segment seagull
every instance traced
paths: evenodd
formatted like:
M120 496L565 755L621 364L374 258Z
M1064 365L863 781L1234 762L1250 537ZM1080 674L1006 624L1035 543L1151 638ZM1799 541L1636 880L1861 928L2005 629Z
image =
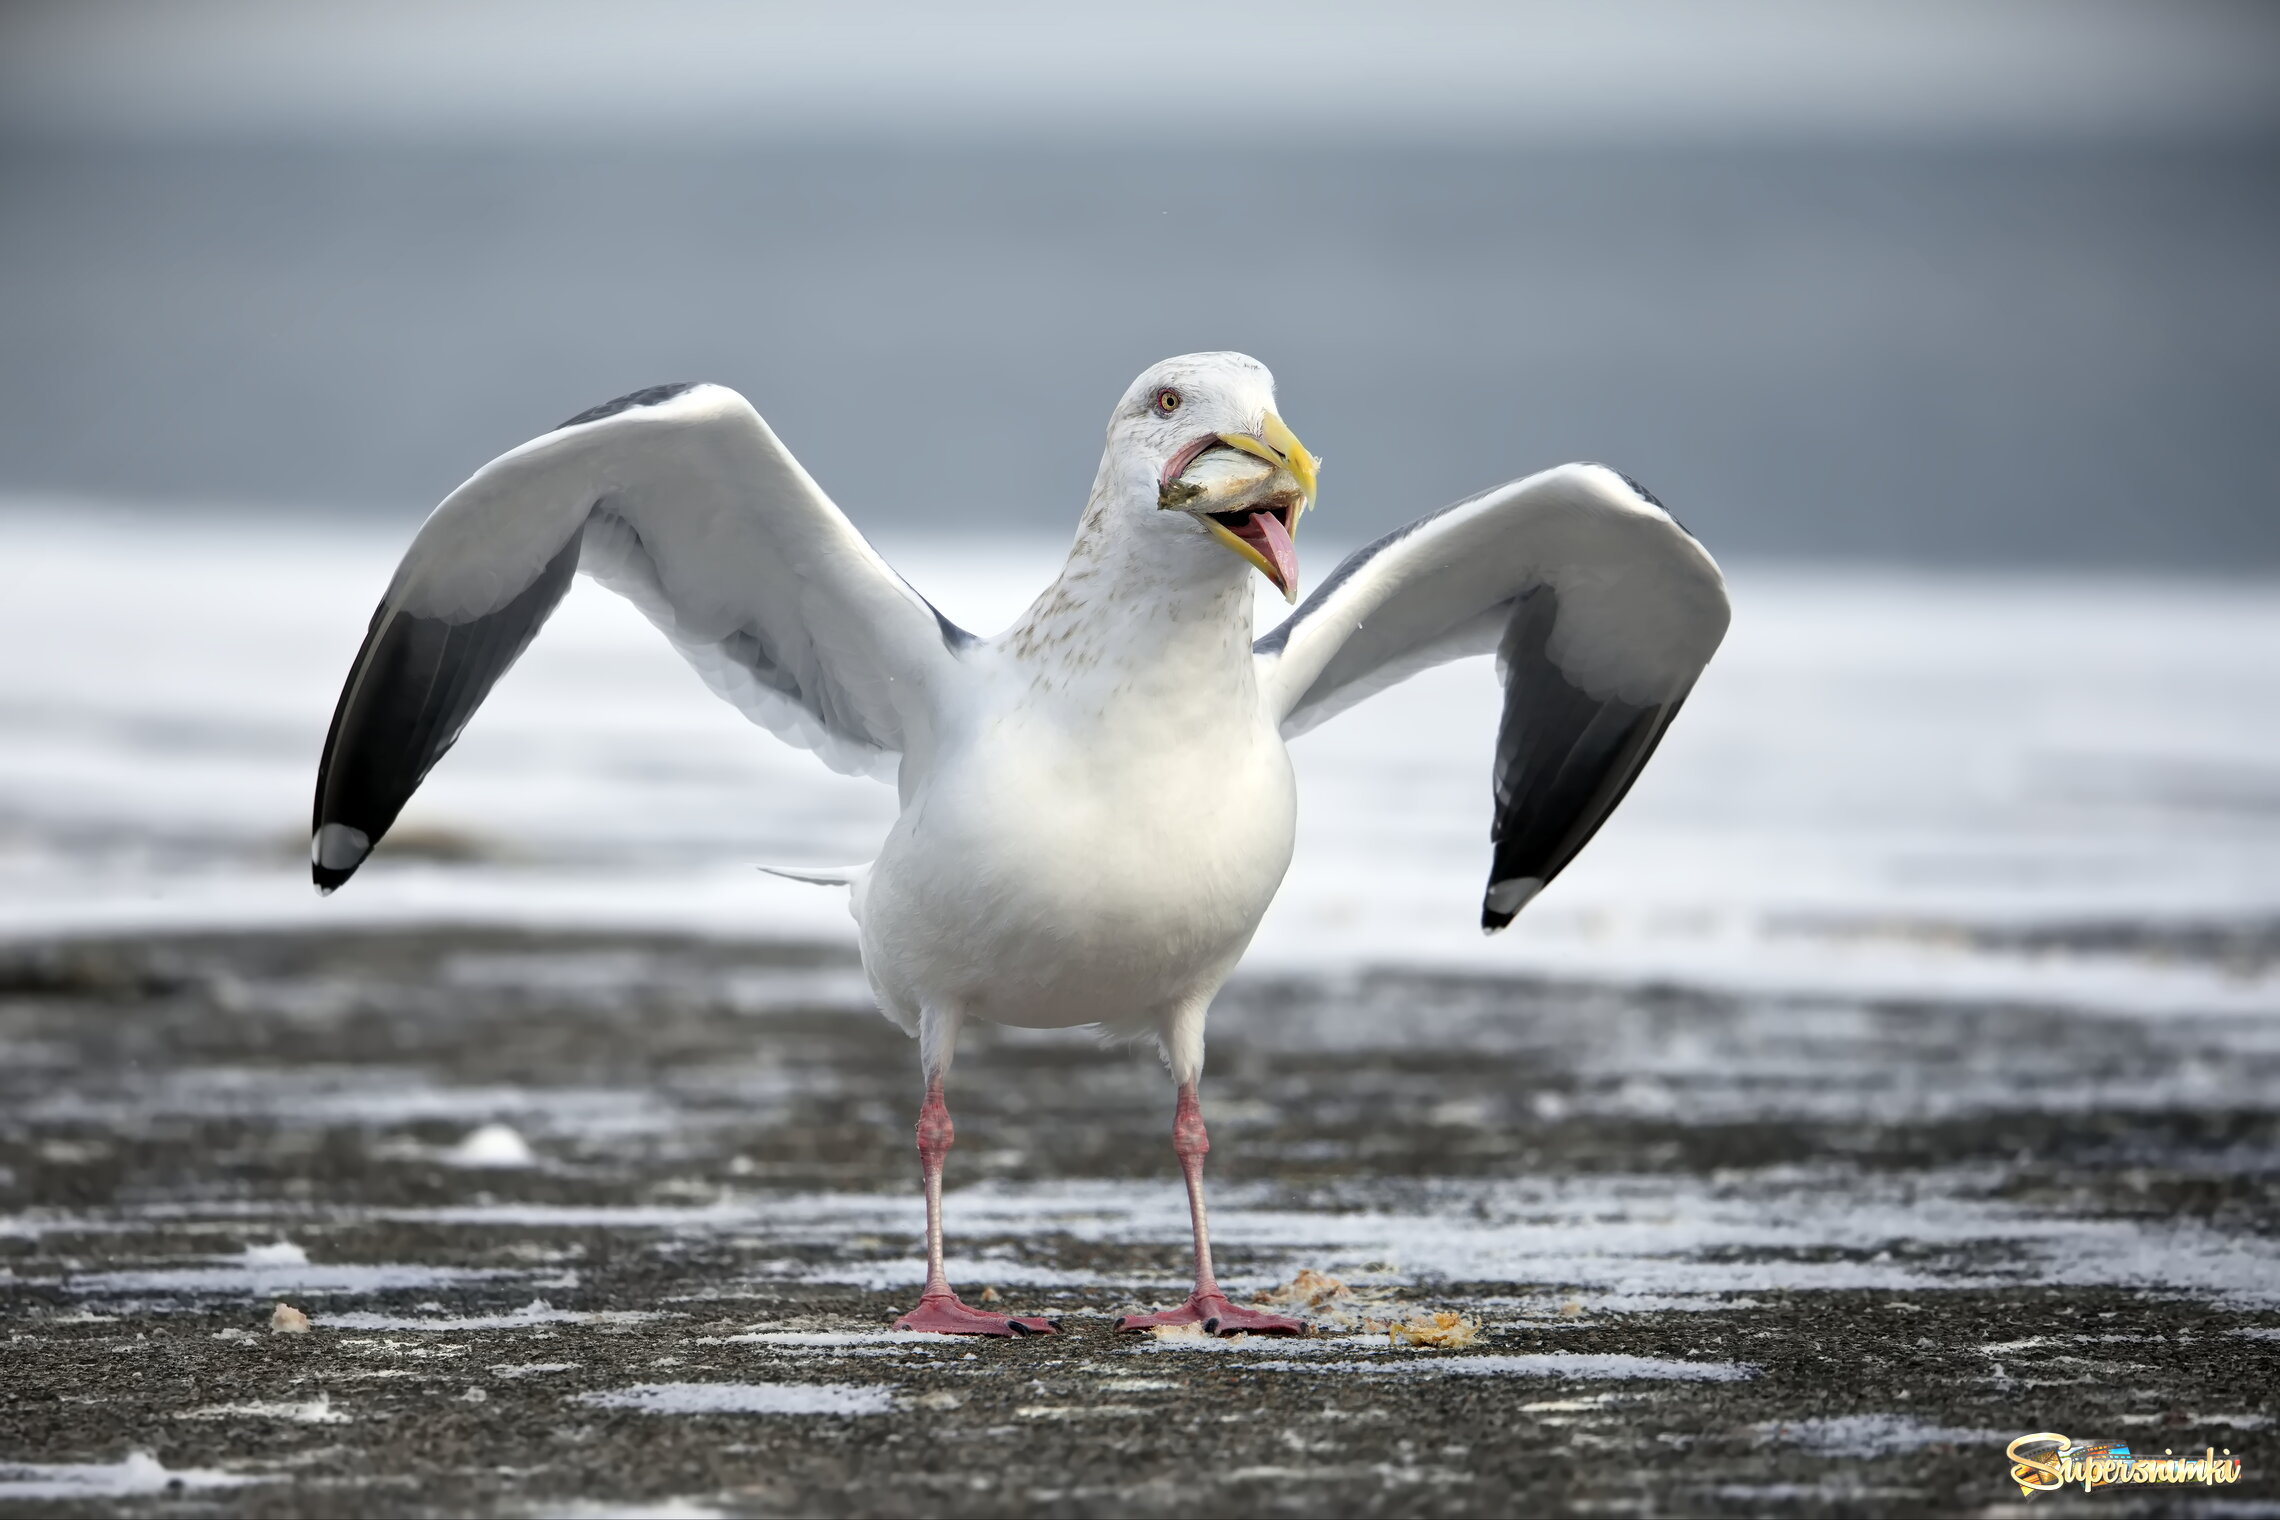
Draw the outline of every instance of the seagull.
M954 1133L943 1086L966 1020L1030 1028L1086 1027L1157 1042L1176 1090L1172 1139L1191 1205L1195 1279L1185 1304L1119 1320L1119 1329L1198 1324L1208 1334L1303 1332L1301 1321L1230 1302L1213 1269L1202 1169L1210 1145L1199 1095L1208 1007L1243 955L1291 862L1297 807L1288 740L1415 672L1468 655L1495 654L1504 700L1491 768L1491 858L1480 923L1500 931L1578 854L1638 776L1726 631L1729 605L1715 561L1644 487L1600 464L1570 464L1479 492L1350 555L1281 625L1254 641L1254 571L1292 602L1300 580L1293 536L1316 494L1317 462L1277 413L1273 377L1255 358L1223 351L1170 358L1143 372L1114 407L1099 468L1063 570L1009 630L986 640L959 628L888 566L740 394L712 383L653 386L600 405L491 461L441 503L414 539L378 606L338 701L320 762L313 817L312 878L328 894L357 870L582 569L644 612L718 696L835 769L894 781L901 809L874 861L859 867L781 873L850 889L863 963L881 1012L918 1040L923 1089L916 1134L926 1214L927 1280L901 1330L998 1336L1053 1333L1052 1319L986 1313L961 1302L945 1274L941 1188Z

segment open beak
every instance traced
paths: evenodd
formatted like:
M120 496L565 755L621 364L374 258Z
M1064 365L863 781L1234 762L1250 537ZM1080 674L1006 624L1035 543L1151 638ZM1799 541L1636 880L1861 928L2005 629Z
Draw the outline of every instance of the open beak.
M1291 603L1297 600L1298 566L1293 539L1301 514L1315 502L1317 487L1317 461L1282 420L1269 411L1258 434L1219 434L1216 441L1272 464L1296 480L1302 494L1271 500L1254 509L1205 515L1200 519L1214 536L1255 566Z

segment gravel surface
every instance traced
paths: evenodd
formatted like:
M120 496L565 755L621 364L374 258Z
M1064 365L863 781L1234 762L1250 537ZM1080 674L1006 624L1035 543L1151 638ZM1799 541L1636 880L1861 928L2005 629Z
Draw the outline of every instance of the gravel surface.
M1184 1292L1185 1221L1168 1141L1171 1093L1152 1055L1073 1035L970 1030L954 1076L948 1231L960 1288L1063 1321L1062 1336L1006 1343L890 1336L918 1281L914 1047L869 1010L859 970L838 952L794 945L455 930L68 942L0 953L0 1512L277 1514L1505 1514L2280 1513L2280 1031L2257 1017L2131 1016L2042 1007L1777 999L1388 973L1332 982L1238 981L1216 1011L1206 1095L1222 1275L1244 1294L1314 1271L1336 1279L1306 1340L1164 1341L1113 1334L1112 1315ZM2237 1485L2020 1496L2002 1451L2031 1430L2244 1460ZM1462 1348L1397 1346L1383 1328L1442 1312L1479 1329Z

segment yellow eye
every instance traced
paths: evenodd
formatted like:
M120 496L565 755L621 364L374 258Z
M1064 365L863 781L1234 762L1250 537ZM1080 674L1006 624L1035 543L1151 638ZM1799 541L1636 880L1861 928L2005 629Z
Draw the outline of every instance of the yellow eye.
M1178 390L1166 387L1156 392L1153 403L1160 414L1169 415L1177 411L1183 403L1183 398Z

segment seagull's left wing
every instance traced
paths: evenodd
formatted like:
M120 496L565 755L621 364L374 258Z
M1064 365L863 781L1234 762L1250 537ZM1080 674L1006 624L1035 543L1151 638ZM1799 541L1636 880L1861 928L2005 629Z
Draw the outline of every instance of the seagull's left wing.
M1484 930L1499 930L1580 851L1626 793L1724 635L1730 615L1722 578L1709 554L1641 487L1602 465L1568 465L1482 493L1388 536L1347 558L1292 616L1256 644L1265 696L1292 737L1424 668L1469 655L1495 652L1506 693L1494 764L1493 859L1481 917Z

